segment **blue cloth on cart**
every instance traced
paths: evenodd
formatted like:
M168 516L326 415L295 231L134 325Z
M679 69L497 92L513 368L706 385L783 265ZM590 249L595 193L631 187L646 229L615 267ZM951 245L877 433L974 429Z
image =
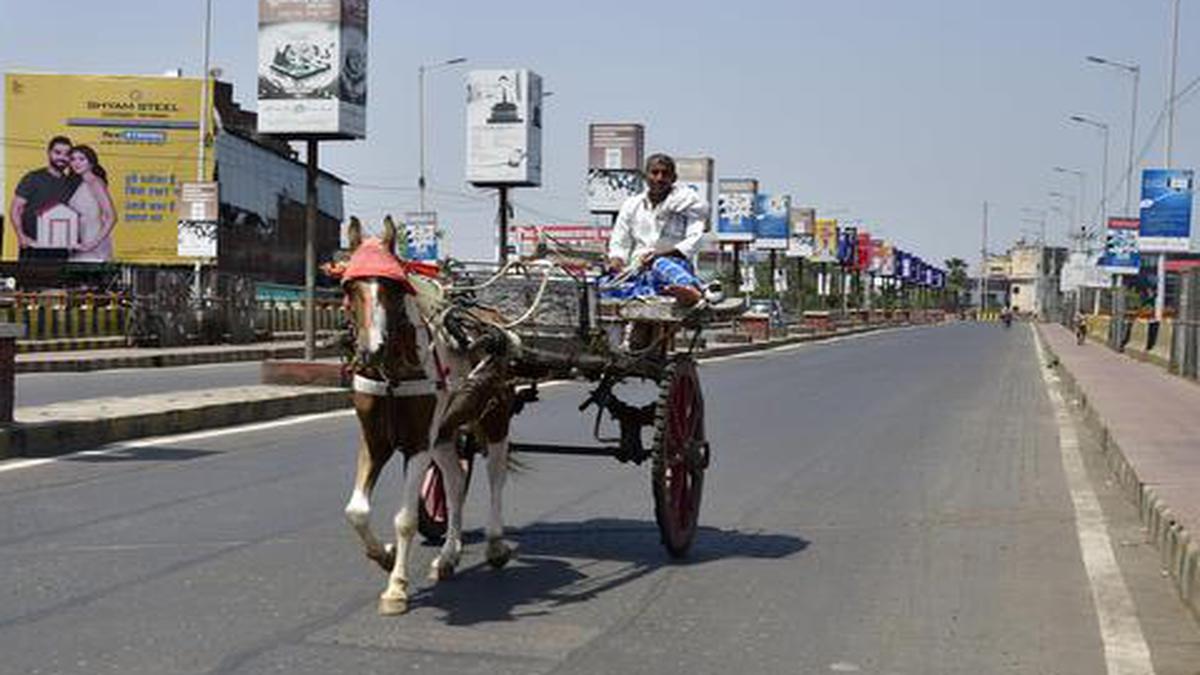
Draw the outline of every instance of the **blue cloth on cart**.
M614 276L607 274L599 278L602 298L623 299L661 295L666 287L673 286L689 286L699 289L704 287L702 282L695 274L689 261L675 256L664 256L655 259L649 267L635 274L616 286L606 287Z

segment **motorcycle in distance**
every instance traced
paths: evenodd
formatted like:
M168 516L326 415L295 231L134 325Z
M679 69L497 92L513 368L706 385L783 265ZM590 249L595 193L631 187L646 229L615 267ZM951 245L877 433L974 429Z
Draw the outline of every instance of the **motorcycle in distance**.
M1077 345L1081 346L1085 344L1087 335L1087 325L1083 318L1084 317L1077 317L1075 324L1075 333Z
M1001 319L1004 325L1004 329L1010 329L1013 321L1013 315L1010 309L1005 309L1001 314Z

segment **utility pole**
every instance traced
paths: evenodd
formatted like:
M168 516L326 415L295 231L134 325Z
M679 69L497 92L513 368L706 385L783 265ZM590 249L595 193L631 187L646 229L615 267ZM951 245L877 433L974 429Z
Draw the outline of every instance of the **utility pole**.
M1165 168L1169 170L1172 166L1172 158L1176 97L1176 79L1178 55L1180 0L1174 0L1172 15L1172 35L1170 51L1170 63L1168 78L1167 120L1165 132ZM1157 263L1155 309L1155 320L1161 323L1165 312L1166 273L1166 252L1159 252Z
M981 261L981 320L983 314L987 309L988 297L988 288L989 274L987 258L988 226L988 203L985 199L983 203L982 220Z
M207 149L209 114L210 57L212 0L205 0L205 18L203 30L203 56L201 88L201 99L197 164L195 181L206 181L205 168L207 157ZM193 271L194 275L193 288L195 307L196 329L198 333L203 333L203 307L202 260L198 256L194 262Z

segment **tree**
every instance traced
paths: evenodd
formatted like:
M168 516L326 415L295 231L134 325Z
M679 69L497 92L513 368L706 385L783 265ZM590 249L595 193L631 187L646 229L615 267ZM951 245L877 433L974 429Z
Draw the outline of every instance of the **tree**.
M968 274L968 265L962 258L954 257L943 261L948 272L947 279L947 287L953 294L953 310L959 311L962 296L967 289L969 281Z

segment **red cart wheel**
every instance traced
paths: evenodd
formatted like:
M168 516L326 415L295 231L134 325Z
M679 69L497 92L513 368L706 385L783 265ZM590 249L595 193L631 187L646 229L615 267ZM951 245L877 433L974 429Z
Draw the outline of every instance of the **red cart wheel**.
M430 463L421 484L418 514L418 530L427 543L437 543L444 538L448 526L447 503L443 478L440 470L435 463ZM473 469L473 455L459 460L464 469L464 496L469 485Z
M703 397L695 362L690 358L679 358L669 366L662 384L656 412L653 454L652 483L655 505L655 513L663 544L673 558L683 557L691 546L697 529L705 469L708 465L709 448L705 438Z

